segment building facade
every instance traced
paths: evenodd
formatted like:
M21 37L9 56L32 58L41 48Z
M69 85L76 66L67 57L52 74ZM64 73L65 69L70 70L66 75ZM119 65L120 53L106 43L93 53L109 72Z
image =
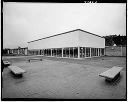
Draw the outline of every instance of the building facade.
M59 34L55 35L40 39L28 42L28 54L31 55L39 55L55 57L72 58L88 58L93 57L104 56L105 54L105 38L102 37L98 35L94 34L91 33L80 29L75 29L77 30L74 30Z
M5 54L10 55L12 54L13 55L28 55L28 48L27 47L23 48L19 47L20 48L8 49L7 48L7 53Z

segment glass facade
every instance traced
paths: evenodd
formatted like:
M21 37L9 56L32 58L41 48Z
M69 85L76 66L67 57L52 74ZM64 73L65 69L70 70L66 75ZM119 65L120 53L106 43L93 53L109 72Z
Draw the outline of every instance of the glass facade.
M86 57L90 57L91 54L90 51L91 48L86 48Z
M33 50L29 50L29 54L32 55L36 55L51 56L58 57L73 58L85 58L90 57L103 56L105 54L104 50L106 49L102 48L97 48L83 47L69 47L65 48L57 48L45 49Z

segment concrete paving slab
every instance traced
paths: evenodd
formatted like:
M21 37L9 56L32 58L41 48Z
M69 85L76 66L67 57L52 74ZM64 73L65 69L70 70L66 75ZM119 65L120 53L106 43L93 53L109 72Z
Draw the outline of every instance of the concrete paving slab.
M105 78L99 77L99 73L103 72L108 69L107 68L100 66L93 65L89 64L71 63L66 62L68 61L57 61L46 59L42 60L44 61L40 61L29 63L25 61L19 61L12 64L18 66L27 71L28 72L23 75L23 78L17 78L11 75L11 74L8 68L4 69L3 78L3 86L2 97L5 98L52 98L59 99L57 98L68 99L123 99L125 98L126 90L126 72L124 69L121 73L121 75L120 80L112 84L105 82Z

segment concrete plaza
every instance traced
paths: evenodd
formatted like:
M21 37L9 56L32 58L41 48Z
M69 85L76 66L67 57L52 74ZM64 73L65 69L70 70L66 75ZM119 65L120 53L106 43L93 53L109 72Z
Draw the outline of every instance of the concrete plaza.
M27 60L30 57L18 57L14 58L8 57L6 57L2 59L12 62L12 65L16 65L28 72L24 73L22 78L20 78L14 77L8 68L5 68L3 72L3 83L2 94L2 98L40 98L59 99L125 99L126 97L126 57L105 57L86 59L81 60L73 59L68 59L52 58L42 57L44 61L33 61L29 63ZM99 76L100 73L105 71L114 66L120 66L125 68L121 71L121 77L116 81L112 83L110 83L106 82L104 78Z

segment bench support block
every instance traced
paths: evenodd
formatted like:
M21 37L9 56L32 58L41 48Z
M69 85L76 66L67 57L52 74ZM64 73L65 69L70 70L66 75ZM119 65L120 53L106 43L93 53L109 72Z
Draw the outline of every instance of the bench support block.
M113 79L107 78L106 77L105 81L112 82L116 80L120 77L120 71Z
M23 77L23 74L15 74L15 73L11 71L11 74L12 72L13 76L21 78L19 77Z

